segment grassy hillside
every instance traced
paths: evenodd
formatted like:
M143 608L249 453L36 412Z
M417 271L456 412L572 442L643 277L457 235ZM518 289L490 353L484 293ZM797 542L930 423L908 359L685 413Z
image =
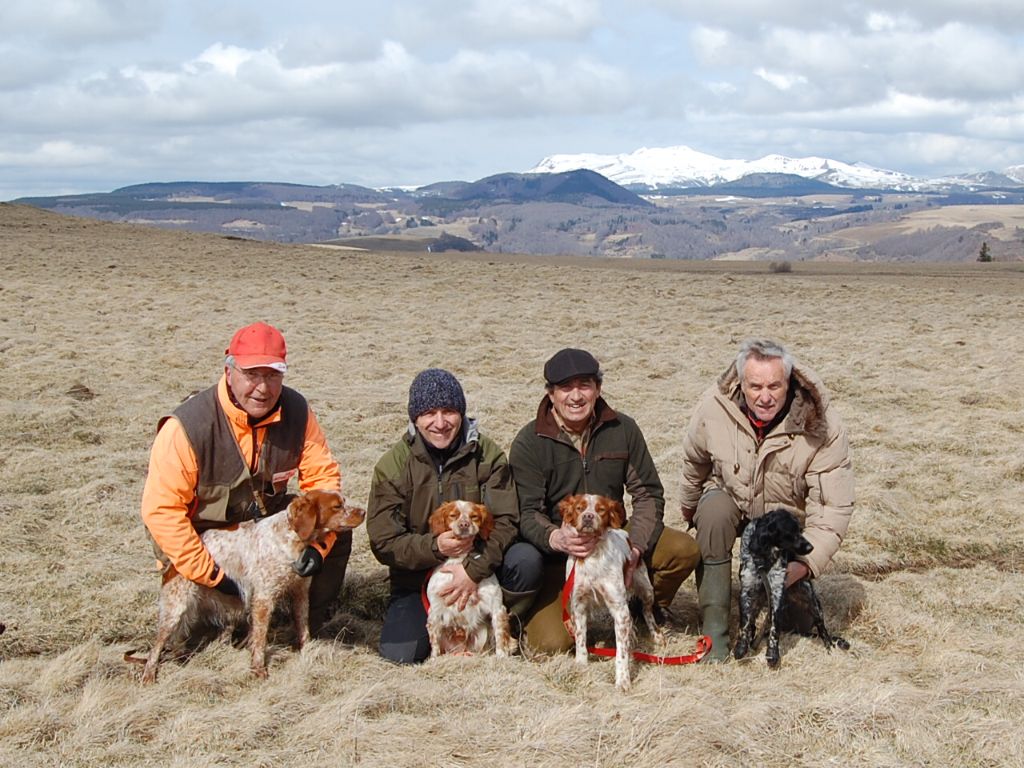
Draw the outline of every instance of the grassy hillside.
M480 254L395 254L281 245L68 218L21 206L0 205L0 349L2 353L0 549L0 765L39 766L620 766L1021 765L1024 682L1019 644L1023 613L1024 390L1020 385L1024 275L1022 264L898 265L796 264L791 273L771 273L766 264L525 258ZM471 415L504 447L536 410L544 359L564 345L589 347L606 368L605 396L643 427L667 489L667 523L677 526L681 435L693 405L748 334L772 335L788 343L827 382L851 432L859 500L848 539L819 585L830 623L853 647L828 654L815 640L785 636L781 670L768 671L762 655L721 666L637 667L633 693L617 694L610 663L596 660L583 670L567 658L447 658L409 669L387 665L375 653L387 581L359 529L345 594L331 625L336 637L294 654L286 626L275 631L269 680L251 680L245 651L214 642L184 663L166 662L156 687L142 689L123 652L147 648L154 632L158 581L137 509L156 421L188 393L215 381L232 331L258 318L282 327L290 349L288 382L310 398L342 467L348 496L365 503L373 463L404 429L407 388L415 373L429 365L450 368L464 383ZM675 599L670 652L690 651L698 628L692 579Z

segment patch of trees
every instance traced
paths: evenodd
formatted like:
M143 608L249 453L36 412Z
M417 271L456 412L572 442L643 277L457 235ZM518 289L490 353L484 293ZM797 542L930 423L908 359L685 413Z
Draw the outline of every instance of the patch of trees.
M427 248L432 252L443 252L447 251L470 252L483 250L479 246L464 238L442 231L439 237L433 240Z

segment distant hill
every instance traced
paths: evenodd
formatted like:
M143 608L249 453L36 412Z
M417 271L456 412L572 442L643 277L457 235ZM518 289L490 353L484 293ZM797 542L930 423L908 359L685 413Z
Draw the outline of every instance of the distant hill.
M798 197L817 194L850 194L851 190L842 188L820 181L803 177L795 174L773 173L757 173L748 175L733 181L719 183L706 187L682 188L658 191L662 194L698 195L730 195L753 198L788 196Z
M624 188L591 170L575 170L561 173L533 173L525 174L509 173L497 174L449 191L448 197L462 201L527 203L532 202L554 202L583 204L604 202L619 205L650 207L650 203L635 193Z
M151 224L168 228L229 234L283 242L315 242L335 236L344 220L359 216L374 207L384 207L392 205L396 197L377 190L350 184L315 186L274 182L213 182L184 181L133 185L103 193L21 198L13 202L28 204L58 212L112 221Z
M1024 188L958 186L943 194L844 188L818 178L776 171L756 172L694 188L663 188L645 197L586 168L553 173L502 173L474 181L446 181L415 189L377 190L350 184L315 186L276 182L177 182L140 184L101 193L23 199L16 201L70 215L277 242L329 243L347 247L419 251L480 249L491 252L667 259L872 260L973 261L984 243L996 260L1020 260L1018 232L1024 224Z

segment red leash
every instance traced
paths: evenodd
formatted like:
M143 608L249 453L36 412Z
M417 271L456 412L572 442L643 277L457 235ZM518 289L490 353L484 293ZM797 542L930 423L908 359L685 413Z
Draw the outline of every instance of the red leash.
M427 592L427 586L430 579L436 568L432 568L428 572L422 584L421 593L421 600L426 613L429 617L430 609L430 604Z
M638 661L663 665L675 665L690 664L698 662L711 650L713 640L707 635L703 635L697 638L695 653L673 656L661 656L638 651L631 651L632 657ZM569 635L574 638L575 634L568 608L571 594L574 587L575 567L575 561L562 590L562 613L563 623ZM616 656L616 649L587 646L588 652L596 656L611 657Z

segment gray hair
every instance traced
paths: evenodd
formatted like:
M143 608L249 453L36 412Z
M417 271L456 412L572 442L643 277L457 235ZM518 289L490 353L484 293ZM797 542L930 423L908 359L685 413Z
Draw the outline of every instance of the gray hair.
M225 367L235 368L235 355L227 355L225 359L225 364L224 362Z
M767 339L747 339L741 345L735 361L735 366L738 377L742 380L746 363L752 357L758 360L777 358L781 358L784 368L784 373L786 380L790 377L794 363L794 359L788 350L780 343Z

